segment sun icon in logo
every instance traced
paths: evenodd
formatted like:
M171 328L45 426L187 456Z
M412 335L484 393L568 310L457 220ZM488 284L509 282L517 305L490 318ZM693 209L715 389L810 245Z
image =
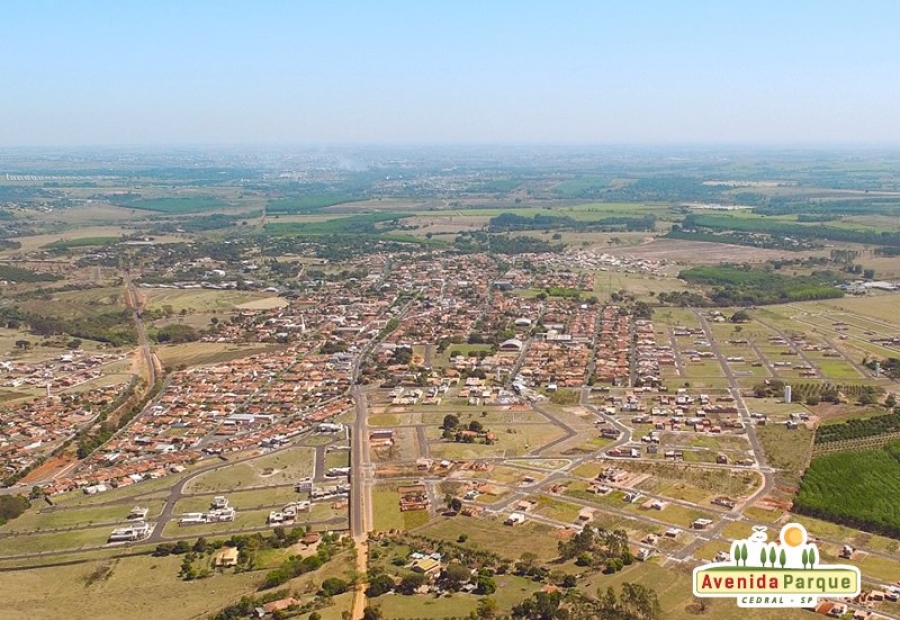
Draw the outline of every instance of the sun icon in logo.
M790 523L783 527L780 533L780 539L783 544L789 547L798 547L806 543L808 539L807 532L803 526L796 523Z

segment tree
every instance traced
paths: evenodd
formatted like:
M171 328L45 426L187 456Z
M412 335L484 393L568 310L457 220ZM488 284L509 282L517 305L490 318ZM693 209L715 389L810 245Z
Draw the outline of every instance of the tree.
M368 588L366 590L366 596L373 598L387 593L393 590L394 586L394 580L389 575L382 573L370 579Z
M367 606L363 614L363 620L383 620L383 614L379 606Z
M497 588L495 581L489 575L479 575L475 581L476 588L475 593L481 595L489 595L495 593Z
M480 421L475 420L469 421L468 428L469 431L479 433L483 431L483 426Z
M417 573L410 573L403 577L400 584L397 588L398 592L405 595L412 595L422 586L426 584L428 580L424 575Z
M779 560L779 562L782 568L783 569L786 563L786 553L784 549L781 549Z
M322 592L329 596L336 596L345 592L349 589L349 584L342 579L336 577L332 577L323 581L321 588Z
M450 501L449 506L450 510L455 513L459 513L463 506L462 501L457 497L453 497Z
M459 418L455 415L451 414L447 414L444 418L442 423L441 428L445 430L453 430L457 428L459 424Z
M745 323L750 321L752 317L750 315L746 310L740 310L731 315L729 320L733 323Z
M16 518L25 512L31 505L30 501L24 496L20 494L15 496L9 495L4 495L0 496L0 525L9 520Z
M183 554L189 552L191 549L190 545L185 540L181 540L176 542L172 549L172 554Z
M446 588L450 590L458 590L461 586L469 581L470 573L468 568L461 564L450 564L443 570L441 578Z
M30 349L32 345L30 341L23 339L19 339L21 340L16 340L15 345L17 349L26 351Z
M520 572L526 572L533 567L538 558L537 554L533 552L526 551L521 554L520 560L517 564L517 569Z
M630 617L640 620L658 620L661 615L661 609L656 592L651 589L636 583L624 583L622 586L622 591L619 598L621 607L628 613Z
M492 598L484 598L479 601L476 610L477 617L481 620L489 620L495 617L499 610L499 606L496 600Z

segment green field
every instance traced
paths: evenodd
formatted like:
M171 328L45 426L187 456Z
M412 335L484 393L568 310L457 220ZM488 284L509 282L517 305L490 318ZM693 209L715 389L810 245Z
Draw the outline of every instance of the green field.
M105 236L97 236L93 237L82 237L70 239L65 237L53 242L44 245L43 247L47 249L67 249L106 245L116 243L122 240L121 237Z
M252 344L235 344L194 342L172 345L157 346L156 352L157 356L166 367L173 368L183 365L187 367L192 367L225 363L232 360L246 357L260 352L276 350L281 347Z
M768 464L778 470L777 477L787 483L792 485L797 484L811 452L812 432L802 427L792 430L787 429L784 425L771 423L765 426L756 428L756 433L765 452Z
M504 558L517 560L525 550L530 551L543 558L557 557L557 540L552 534L555 528L529 521L521 525L512 527L503 525L502 520L458 516L456 517L441 517L434 520L426 526L419 529L415 533L434 538L454 542L462 535L467 536L466 546L475 549L489 550ZM523 545L523 541L527 541L527 545Z
M795 499L795 511L812 516L895 537L900 536L900 514L897 510L896 498L900 492L900 441L881 449L827 454L814 458L802 479L799 491Z
M271 294L249 291L198 289L141 288L141 294L145 299L145 307L149 309L164 310L167 306L175 313L185 312L193 313L230 312L237 306L252 301L271 297Z
M122 503L91 507L76 507L68 508L64 505L58 508L48 507L42 501L16 519L10 521L0 528L0 534L10 532L39 532L46 530L75 527L88 527L95 524L108 524L117 526L123 523L131 507L130 505ZM146 502L136 502L149 509L148 520L152 520L162 510L162 502L157 500ZM0 542L0 548L4 547Z
M369 600L371 604L380 608L386 620L405 619L464 617L468 613L475 611L479 600L486 597L464 593L457 593L450 596L439 597L420 595L409 596L397 595L384 596ZM539 584L524 578L511 575L504 575L494 578L498 589L490 598L495 599L500 610L508 610L514 605L519 603L538 589Z
M153 618L159 620L185 620L206 617L254 592L265 575L265 571L240 572L228 571L217 572L207 579L199 581L184 581L177 576L182 558L174 555L160 558L146 555L114 559L94 560L67 566L52 566L3 572L4 588L0 589L0 619L32 618L36 620L58 620L61 610L75 618L90 618L100 620L119 620L123 618ZM352 566L350 553L335 558L320 569L291 581L286 586L300 593L314 591L326 577L338 576L345 578ZM342 612L350 610L350 594L332 598L332 605L320 610L323 620L340 620Z
M399 497L395 489L377 489L372 491L372 511L374 515L374 520L373 529L377 531L400 530L404 529L405 524L403 520L403 516L399 508Z
M220 492L244 489L249 487L296 483L299 478L313 475L313 448L294 447L265 456L221 468L198 476L187 484L184 491L195 494Z
M178 215L223 208L228 204L219 198L210 196L190 196L188 197L174 197L142 198L124 203L120 205L126 208L155 211L171 215Z

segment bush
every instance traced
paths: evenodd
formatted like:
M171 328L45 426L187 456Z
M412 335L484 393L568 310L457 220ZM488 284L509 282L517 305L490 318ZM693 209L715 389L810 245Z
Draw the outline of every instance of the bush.
M322 584L321 591L330 596L336 596L345 592L349 589L349 583L339 578L334 577L326 579Z

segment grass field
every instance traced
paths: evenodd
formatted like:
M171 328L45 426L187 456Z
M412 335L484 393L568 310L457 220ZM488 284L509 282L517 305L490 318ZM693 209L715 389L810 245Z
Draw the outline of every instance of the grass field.
M95 225L86 225L82 224L77 225L73 228L60 233L52 234L45 234L17 237L16 241L22 244L21 249L13 251L7 250L1 254L8 254L31 251L38 251L50 244L61 241L65 242L88 238L93 239L108 237L120 238L121 236L135 233L134 229L116 225L111 226Z
M900 301L900 294L894 293L880 293L859 297L847 297L839 299L815 302L817 306L821 306L829 311L839 310L872 318L880 322L895 326L900 324L900 317L897 312L897 306Z
M371 604L380 608L386 620L398 619L463 617L476 610L479 600L486 597L465 593L458 593L439 597L419 595L413 596L392 595L371 599ZM529 596L538 589L538 585L527 579L510 575L496 577L497 590L490 598L495 599L500 610L508 610Z
M45 313L52 309L52 315L67 318L90 318L102 313L120 312L125 309L125 301L124 290L120 287L106 287L72 291L65 291L52 294L52 300L40 299L25 300L19 304L23 309L39 313Z
M504 558L515 560L521 557L523 551L530 551L544 558L557 557L558 539L553 536L554 528L530 521L515 527L505 526L500 519L464 517L439 517L427 525L418 529L417 533L437 539L456 542L462 534L467 536L466 546L476 549L489 550Z
M270 298L270 294L248 291L199 289L173 289L143 288L139 290L145 299L145 307L155 309L163 309L168 305L176 314L184 310L189 313L227 312L242 304Z
M120 524L124 522L130 508L127 504L119 504L69 509L64 507L57 509L46 506L42 501L18 518L10 521L0 528L0 533L13 532L39 532L43 530L66 528L76 526L89 526L95 524ZM149 509L148 520L152 520L154 516L159 514L162 508L162 502L158 500L147 502L140 504Z
M28 569L3 573L3 587L0 591L0 620L27 618L39 620L57 620L62 612L74 618L90 618L98 620L119 620L123 618L153 618L157 620L187 620L206 617L256 590L266 571L235 573L231 571L220 572L202 581L188 582L177 577L182 557L176 556L157 558L148 555L108 560L96 560L74 565ZM306 592L316 588L325 578L336 576L345 578L352 567L352 554L344 553L318 570L291 581L286 585L293 591ZM334 597L332 605L320 611L323 620L340 620L343 612L350 609L350 594Z
M83 547L96 547L105 544L112 528L107 526L94 528L39 534L18 534L0 540L0 555L17 555L71 549L79 549Z
M446 459L462 459L492 456L520 456L562 436L562 432L557 426L549 424L514 425L486 424L485 426L496 434L497 440L493 445L477 444L469 444L452 442L432 443L431 448L432 457ZM436 427L428 429L431 438L438 439L441 433Z
M802 427L794 430L788 430L785 426L777 424L770 424L763 427L758 427L756 431L765 452L769 465L779 470L777 474L777 479L792 485L797 484L801 475L807 464L811 450L812 432Z
M406 525L403 514L400 510L399 503L399 496L396 489L379 487L373 490L372 495L372 512L374 516L374 522L373 527L374 531L404 530Z
M737 607L734 600L724 599L706 599L706 612L698 615L691 606L694 601L692 594L690 573L687 568L675 567L662 568L653 561L636 563L613 575L598 575L579 583L579 588L588 593L595 594L599 588L603 592L610 586L617 590L624 583L637 583L651 588L657 592L665 620L686 620L698 618L713 618L727 620L808 620L809 612L797 609L744 609Z
M238 359L260 352L277 350L281 348L257 344L247 344L207 343L196 342L173 345L158 346L155 350L157 355L165 366L172 368L182 365L190 367L223 363L231 360Z
M222 492L261 485L270 485L294 483L300 478L313 475L313 458L314 452L312 448L295 447L265 456L218 469L201 475L189 482L184 491L195 494L202 493Z
M240 510L247 510L261 507L280 506L292 501L305 498L305 493L302 497L295 490L293 486L282 486L265 488L247 491L230 492L226 495L230 504ZM202 511L208 509L215 493L200 495L186 496L178 501L175 507L175 513Z

